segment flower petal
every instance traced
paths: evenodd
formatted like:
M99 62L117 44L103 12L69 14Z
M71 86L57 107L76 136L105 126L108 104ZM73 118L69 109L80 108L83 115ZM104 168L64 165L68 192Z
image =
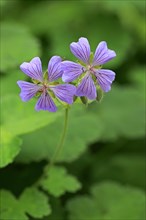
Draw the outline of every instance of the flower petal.
M45 92L44 91L38 100L36 105L35 108L37 111L44 110L46 110L52 112L56 112L57 110L57 108L54 102L48 93Z
M63 70L62 80L65 82L71 82L80 76L84 71L83 65L82 67L80 64L74 62L68 61L63 61L61 65L61 69Z
M23 81L17 81L18 86L22 89L21 90L20 96L22 100L22 101L26 101L30 100L34 95L35 97L35 95L41 88L42 87L35 84Z
M53 81L54 81L62 76L63 72L60 67L61 67L61 61L62 61L61 57L57 56L53 56L50 60L48 64L48 77L50 82Z
M41 82L43 81L43 77L42 66L41 61L39 57L37 57L33 58L30 62L25 62L20 65L20 69L27 75L32 78L37 80Z
M85 96L89 99L92 100L96 99L97 94L96 93L96 88L93 80L92 79L91 75L87 74L83 79L77 88L76 95L79 96Z
M115 57L116 55L115 51L111 50L107 48L107 43L105 41L101 41L103 42L100 42L96 49L94 56L93 62L93 66L100 65L101 65L109 61Z
M78 42L74 42L70 44L70 49L73 54L80 60L87 64L89 63L90 53L90 47L89 43L87 39L83 37L81 37Z
M70 84L61 84L63 85L50 86L50 89L54 92L55 96L56 96L61 100L69 104L72 104L73 102L73 96L75 95L76 91L76 87Z
M100 70L96 70L96 75L95 73L98 82L103 91L107 92L111 89L111 85L113 81L115 78L115 73L113 71L105 69L98 69Z

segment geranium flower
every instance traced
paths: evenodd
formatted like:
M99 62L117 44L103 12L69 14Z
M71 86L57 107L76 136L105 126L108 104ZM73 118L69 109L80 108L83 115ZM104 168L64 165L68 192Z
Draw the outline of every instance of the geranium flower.
M60 69L61 59L59 56L53 56L50 60L48 64L48 72L43 76L42 66L40 58L38 57L33 58L29 63L25 62L21 64L20 69L27 75L32 78L33 82L33 83L22 81L18 81L17 83L21 89L20 98L21 96L22 101L26 101L30 100L33 96L39 95L39 98L36 104L35 108L37 111L42 110L47 110L51 112L56 112L57 108L53 100L55 98L59 99L60 100L69 104L73 104L73 97L76 91L76 87L72 85L68 84L60 84L54 81L62 77L62 70Z
M75 42L71 43L70 48L71 52L80 60L79 63L77 63L70 61L63 61L61 65L62 67L63 72L62 79L64 82L71 82L75 80L76 79L78 79L77 84L76 96L85 96L89 99L92 100L96 99L97 95L96 89L96 85L99 85L103 91L107 92L111 89L111 85L113 81L115 78L115 74L112 70L102 69L101 70L101 65L102 65L114 58L117 54L112 50L108 49L107 44L107 43L103 41L99 43L99 44L96 49L94 56L92 56L92 54L90 50L90 46L88 40L85 38L81 37L77 43Z

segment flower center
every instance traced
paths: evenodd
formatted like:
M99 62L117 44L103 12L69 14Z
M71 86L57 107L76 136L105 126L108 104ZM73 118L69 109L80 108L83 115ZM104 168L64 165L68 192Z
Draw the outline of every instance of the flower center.
M47 82L43 82L39 91L42 93L47 93L48 87L49 89L49 84Z
M94 75L95 73L94 67L92 65L88 65L86 68L86 69L89 73Z

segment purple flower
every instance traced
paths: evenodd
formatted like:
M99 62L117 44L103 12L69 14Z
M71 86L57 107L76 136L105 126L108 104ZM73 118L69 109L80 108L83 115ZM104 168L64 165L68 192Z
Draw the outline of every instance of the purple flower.
M62 59L58 56L53 56L50 60L48 64L48 71L46 76L46 74L43 76L42 66L40 58L38 57L33 58L29 63L25 62L21 64L20 69L27 75L32 78L34 83L27 82L23 81L18 81L17 83L21 89L20 98L21 96L22 101L27 101L29 100L37 94L40 95L40 96L36 104L35 108L37 111L42 110L47 110L51 112L56 112L57 108L52 98L56 98L60 100L69 104L73 104L73 97L76 91L76 87L72 85L68 84L59 84L56 82L52 83L54 81L61 77L63 72L62 71L60 67Z
M70 48L71 52L80 60L80 63L77 63L69 61L63 61L61 65L63 72L62 78L64 82L70 82L78 78L77 85L76 96L85 96L89 99L92 100L96 99L97 96L96 91L96 85L99 85L103 91L107 92L111 89L111 85L113 81L115 78L115 74L112 70L102 69L101 70L101 65L102 65L114 58L117 54L112 50L108 49L106 42L103 41L99 43L97 47L93 57L92 58L92 54L90 50L90 46L88 40L85 38L81 37L77 43L75 42L71 43Z

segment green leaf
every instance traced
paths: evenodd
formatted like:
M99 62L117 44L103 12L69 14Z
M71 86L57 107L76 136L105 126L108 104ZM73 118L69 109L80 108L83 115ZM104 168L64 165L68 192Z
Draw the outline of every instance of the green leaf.
M112 174L110 170L106 171L109 173L110 171L112 177L113 175L114 177L114 178L124 183L126 183L137 186L145 188L145 182L143 181L145 178L146 169L145 165L145 161L146 159L144 155L137 155L130 154L132 155L118 155L111 158L111 163L110 161L111 167L110 165L111 170L115 170L116 171ZM120 176L119 174L120 172Z
M115 50L118 56L112 61L108 63L108 66L112 67L116 65L120 65L125 59L125 54L131 50L133 39L128 31L123 26L118 19L115 19L115 16L111 13L105 13L105 8L101 7L99 3L95 2L93 3L89 3L84 1L77 4L74 2L52 2L51 4L48 2L41 2L36 5L35 8L33 7L28 8L20 18L23 23L30 27L31 30L38 34L45 34L46 38L48 42L49 46L48 50L52 49L51 50L51 54L57 53L62 55L66 59L76 59L69 50L69 46L71 42L77 41L79 37L84 36L88 38L90 42L92 51L94 52L99 42L104 40L107 41L109 48ZM96 8L98 9L98 14L96 9ZM98 28L98 34L96 33ZM51 48L49 47L51 42ZM27 14L27 17L24 15Z
M90 198L91 197L84 195L86 196L79 196L75 198L70 200L67 204L67 208L69 213L69 220L90 220L104 220L102 215L97 207L97 206L94 199Z
M137 89L141 91L144 96L145 92L145 66L134 66L131 70L130 68L129 74L130 75L128 75L131 82L133 82L134 89L135 88L139 88Z
M4 7L7 3L7 1L5 0L1 0L0 3L0 7Z
M72 24L64 26L62 29L58 29L57 35L57 30L55 30L53 40L54 45L52 53L57 52L58 53L62 53L62 56L66 59L72 59L74 62L77 58L73 56L69 49L70 43L78 41L79 37L84 36L88 39L91 47L91 51L94 52L98 44L103 40L107 42L108 47L116 52L117 57L115 58L103 67L106 69L106 66L112 68L121 65L125 60L125 54L132 50L133 37L132 39L129 32L125 30L121 23L113 15L109 13L105 13L105 11L100 5L87 3L88 4L84 4L84 10L81 9L83 8L82 4L78 4L78 8L80 8L81 12L79 16L75 18L74 23L77 24L72 27L72 32L70 32L70 27ZM99 11L93 9L94 6L98 8ZM80 31L82 26L82 32ZM98 28L98 34L96 33ZM59 35L60 37L58 38L58 33Z
M56 197L58 197L62 195L66 192L70 192L74 193L75 192L81 188L81 185L79 181L73 176L68 174L66 169L64 167L60 167L54 166L47 169L45 175L46 173L46 177L41 181L41 186L42 186L44 190L46 190L51 194Z
M1 128L1 138L0 155L1 155L0 158L0 168L4 167L10 163L12 163L17 154L20 152L20 146L22 142L21 139L13 135L2 127Z
M2 71L6 71L9 69L15 68L23 62L31 59L35 56L41 55L40 54L40 50L38 41L29 32L26 28L21 25L19 25L15 23L9 23L3 22L0 27L1 37L1 65L0 70Z
M11 71L7 74L3 75L3 77L1 77L1 94L3 98L5 95L16 94L18 95L20 91L20 89L17 84L16 82L19 80L26 80L27 78L28 77L19 70L17 69Z
M112 61L108 62L108 64L104 65L105 70L107 65L108 68L114 68L122 63L125 59L125 54L131 49L132 43L132 38L131 38L129 33L126 31L125 30L120 23L114 16L107 14L104 11L103 14L98 14L95 19L90 26L89 30L89 38L92 43L91 44L94 49L93 51L94 51L98 43L104 39L104 41L106 41L109 48L115 51L117 55ZM98 34L94 31L95 27L100 27L98 31ZM118 31L115 31L115 29L118 29ZM91 22L90 20L87 22ZM102 20L101 18L102 16Z
M50 207L48 203L48 200L44 193L40 192L37 188L27 188L18 199L14 197L12 193L6 190L1 190L0 192L1 204L0 209L1 215L1 219L6 220L11 220L9 219L18 220L29 220L28 216L26 215L28 214L35 218L40 218L51 213L51 211Z
M121 22L128 30L132 30L134 34L136 34L139 39L138 40L139 42L137 43L145 45L144 44L145 40L145 26L144 11L145 5L144 1L134 1L128 0L130 1L126 1L126 5L124 1L117 2L111 1L105 2L101 2L104 4L104 8L110 10L108 11L112 12L118 16ZM135 20L135 22L132 21ZM124 14L123 12L124 10Z
M30 29L34 31L36 33L52 33L53 29L55 31L57 31L58 28L61 31L60 27L63 27L70 22L74 17L75 12L76 14L76 16L81 14L81 11L77 4L73 2L50 2L46 1L44 2L39 2L33 7L27 8L27 9L21 17L21 22L25 24L30 27ZM24 15L27 13L27 16ZM47 23L46 21L47 19Z
M52 212L50 216L43 219L44 220L58 220L56 219L60 220L64 220L66 215L65 213L66 211L63 204L62 205L62 201L56 197L57 198L53 197L52 198L51 200Z
M19 201L22 207L22 209L26 210L26 212L30 215L35 218L42 218L43 216L50 215L51 213L51 208L49 204L48 203L48 199L45 195L45 194L41 192L36 188L32 187L33 188L29 188L25 189L25 190L20 197Z
M1 145L2 145L0 150L1 154L0 167L4 167L10 163L12 163L14 159L18 154L20 151L20 146L22 142L16 135L17 135L30 132L35 130L46 125L47 124L51 123L56 120L60 113L56 113L52 114L48 112L36 112L34 109L35 104L35 100L33 100L29 103L23 103L20 99L18 95L5 95L1 100L1 107L2 105L1 114L1 120L2 128L1 126L2 131L1 136L2 136ZM16 89L14 86L14 90Z
M27 103L22 102L18 95L10 95L8 96L4 96L1 100L2 111L1 112L2 123L3 127L14 135L18 135L30 132L42 127L56 120L56 118L61 114L57 113L51 113L47 111L43 111L37 112L34 109L35 103L36 105L36 100L34 99Z
M5 220L9 220L11 219L16 220L21 219L25 220L29 220L28 216L25 214L23 209L21 209L19 202L11 193L11 192L5 190L1 190L0 193L1 204L0 207L1 219Z
M79 196L70 200L67 205L67 206L69 213L69 220L75 220L73 219L80 220L89 220L87 219L94 220L118 220L140 220L138 219L144 220L145 218L145 196L144 192L132 187L124 186L121 185L113 182L107 182L99 184L98 184L91 188L91 193L92 195Z
M87 109L80 104L75 104L72 108L69 113L69 121L67 134L65 142L61 153L57 160L60 161L71 162L79 157L87 148L88 144L93 142L99 139L103 130L103 126L97 114L96 118L95 115L88 112ZM23 136L23 141L22 150L17 159L19 162L23 162L38 161L45 158L49 160L53 156L55 149L59 142L63 127L63 121L64 119L62 115L62 118L58 118L55 122L49 126L45 127L44 128L29 134ZM94 108L98 108L98 104L97 106Z
M144 136L145 134L145 122L144 117L145 119L144 93L142 90L137 88L125 86L121 87L114 87L113 85L111 92L105 95L105 96L101 104L100 104L98 110L96 107L95 103L88 107L93 111L91 112L95 113L95 118L97 114L103 122L104 130L102 138L105 142L105 140L110 140L115 139L122 136L126 137L135 138L139 138Z
M142 141L133 139L133 141L119 141L119 140L114 143L109 144L109 143L106 144L102 150L95 155L94 156L94 161L92 157L91 158L92 162L90 175L92 179L93 182L97 182L103 180L109 179L120 182L120 183L127 184L144 189L145 189L145 180L144 182L146 170L145 163L145 159L146 159L144 154L145 150L144 142L143 138Z

